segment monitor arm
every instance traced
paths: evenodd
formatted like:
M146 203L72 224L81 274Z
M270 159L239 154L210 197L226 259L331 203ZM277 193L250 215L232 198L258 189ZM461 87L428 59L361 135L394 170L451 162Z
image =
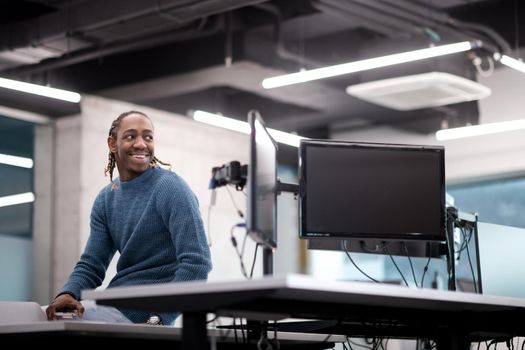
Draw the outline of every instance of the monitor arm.
M242 165L237 161L231 161L231 162L212 168L212 176L209 187L211 189L227 185L234 185L238 191L242 191L247 181L248 165ZM299 184L294 184L281 182L281 180L277 179L276 193L279 194L283 192L288 192L293 193L296 197L299 193Z
M288 192L293 193L296 197L299 193L299 186L298 184L294 184L281 182L279 178L277 180L276 192L279 196L282 192Z

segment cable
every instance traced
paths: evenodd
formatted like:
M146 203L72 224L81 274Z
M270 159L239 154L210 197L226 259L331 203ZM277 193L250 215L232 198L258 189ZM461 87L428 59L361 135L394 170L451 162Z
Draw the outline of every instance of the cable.
M370 350L371 349L367 346L363 345L349 339L351 338L347 337L347 341L348 343L356 346L361 348L368 349Z
M455 276L453 276L454 264L455 264L454 260L455 254L454 249L453 242L450 241L448 224L447 225L445 238L446 238L447 249L448 255L447 268L447 272L448 288L450 288L451 282L455 282ZM452 224L452 231L454 227L454 217L451 213L447 211L447 223L453 223Z
M235 225L230 229L230 231L231 241L239 258L241 270L242 274L248 279L250 278L246 272L246 271L243 260L242 253L243 255L244 246L246 239L246 232L243 242L243 247L241 253L238 248L237 241L233 233L233 231L237 228L241 227L245 227L245 223L240 223Z
M238 338L236 326L236 319L234 316L233 321L234 331L235 343L238 343Z
M416 288L419 288L415 274L415 272L411 258L409 254L408 249L405 242L401 242L401 243L404 249L410 265L412 274Z
M426 28L423 28L425 33L428 35L433 43L439 43L441 40L441 36L436 32L432 29L428 27L424 27Z
M353 350L352 346L349 340L349 338L350 337L346 336L346 343L348 344L349 348L349 350Z
M382 283L381 282L373 278L367 274L357 266L353 259L351 257L347 249L346 244L346 240L342 240L342 247L344 250L347 256L351 262L356 268L359 272L360 272L365 276L374 282L378 283Z
M387 245L385 245L384 248L385 251L389 256L397 270L408 288L409 285L403 274L398 266L389 250Z
M372 340L372 349L375 350L379 350L380 348L384 350L383 343L382 345L383 337L374 337Z
M494 345L494 349L497 349L497 345L498 341L495 339L492 340L488 343L487 350L489 349L491 345Z
M466 246L466 250L469 264L473 279L474 290L476 294L477 292L478 294L477 281L475 276L475 272L472 264L472 260L470 255L469 246L467 242ZM460 228L460 232L462 233L464 241L468 241L470 241L470 237L472 236L472 233L469 227L470 235L469 239L467 240L467 238L463 228L461 226Z
M250 272L250 280L253 276L253 274L256 260L257 256L258 248L259 248L259 244L257 242L255 249L254 258L253 256L252 266Z
M243 239L241 249L241 254L240 252L241 257L244 256L245 248L248 235L249 234L245 234L243 237Z
M383 344L384 337L381 337L379 342L379 346L382 350L386 350L386 348Z
M260 338L257 343L257 349L260 350L273 350L273 348L266 335L265 336L265 332L261 332L261 334Z
M247 343L247 340L245 335L244 328L242 320L242 318L239 318L240 327L243 343L243 344Z
M233 205L237 211L238 215L242 218L244 218L244 214L243 213L238 207L235 201L231 192L227 186L226 185L226 189L231 199Z
M277 320L274 320L274 337L273 342L276 348L276 350L279 350L280 348L280 343L278 339L277 324Z
M468 223L464 225L467 226L469 226L469 233L468 238L467 236L466 240L464 235L462 243L458 251L459 254L466 249L467 249L468 245L469 245L473 235L472 236L472 232L470 229L470 225ZM461 223L459 220L456 224L459 229L461 230ZM459 261L459 256L458 259Z
M332 334L328 334L321 343L326 343L332 336Z
M211 323L217 320L218 318L218 317L215 313L215 316L211 319L206 321L207 325L209 323Z
M429 256L426 264L424 268L422 276L420 285L422 289L424 286L424 280L426 273L427 273L429 264L431 260L431 256Z

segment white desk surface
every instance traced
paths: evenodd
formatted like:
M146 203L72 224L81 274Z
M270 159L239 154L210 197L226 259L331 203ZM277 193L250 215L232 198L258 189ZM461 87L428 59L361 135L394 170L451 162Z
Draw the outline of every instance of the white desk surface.
M72 334L76 334L84 336L95 335L104 335L114 337L149 339L181 340L182 332L182 328L178 327L164 326L155 326L140 324L120 324L100 322L82 321L71 321L48 321L7 325L0 325L0 338L2 335L41 334L58 334L63 333ZM340 335L331 335L310 333L278 332L277 337L280 341L319 342L344 342L347 337ZM223 341L235 342L235 334L233 330L229 329L224 329L208 328L207 333L210 338L219 338ZM243 335L241 330L237 330L237 339L242 339ZM274 339L274 332L268 332L268 339Z
M376 306L414 308L438 311L504 311L520 309L525 310L525 299L439 290L409 288L400 286L362 282L352 282L320 280L304 275L286 275L269 277L251 280L208 282L192 282L151 285L120 287L103 290L87 290L82 292L82 299L92 299L103 304L111 305L112 301L117 301L121 306L127 304L131 307L141 304L147 304L148 300L161 300L165 297L170 297L169 304L171 308L176 307L183 311L188 300L183 298L194 297L202 302L205 295L215 295L223 293L244 295L267 293L266 297L271 299L324 302L367 306L371 305ZM203 310L210 306L203 303ZM177 297L181 297L181 302L177 302ZM222 308L219 300L217 307ZM194 304L191 310L195 310Z
M84 321L69 321L46 321L30 323L24 323L0 326L0 334L39 333L79 332L86 332L112 335L113 336L119 334L123 336L159 338L171 338L180 336L181 332L180 328L161 326L155 326L136 324L120 324L100 322Z

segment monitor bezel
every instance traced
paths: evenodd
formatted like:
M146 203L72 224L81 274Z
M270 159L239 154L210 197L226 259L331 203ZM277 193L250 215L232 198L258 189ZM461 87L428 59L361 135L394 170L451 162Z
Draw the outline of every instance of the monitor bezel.
M277 183L277 156L278 146L276 142L269 132L263 119L258 112L250 112L248 115L248 122L251 130L250 139L250 149L247 185L248 189L247 198L247 210L246 229L251 238L257 243L270 248L277 248L277 193L276 189ZM255 125L256 121L260 123L264 132L271 142L275 150L274 185L273 204L272 227L272 234L269 235L260 228L257 215L254 215L258 209L258 202L255 195L257 184L257 177L256 170L259 165L258 162L256 149L257 145L256 141L257 133Z
M299 187L300 199L299 203L300 229L299 237L302 239L320 239L335 238L340 240L345 238L352 239L356 238L365 239L396 240L409 240L438 241L442 242L446 241L446 230L445 177L445 164L444 147L437 145L424 145L404 144L346 141L305 139L301 140L299 148ZM365 233L361 232L347 232L343 233L325 232L307 232L307 224L306 220L307 212L306 200L307 200L306 186L307 182L306 175L306 152L308 147L345 147L375 149L391 149L404 151L425 152L438 152L440 188L440 225L439 232L433 233L418 233L410 232L402 233L396 232L392 233L370 232Z

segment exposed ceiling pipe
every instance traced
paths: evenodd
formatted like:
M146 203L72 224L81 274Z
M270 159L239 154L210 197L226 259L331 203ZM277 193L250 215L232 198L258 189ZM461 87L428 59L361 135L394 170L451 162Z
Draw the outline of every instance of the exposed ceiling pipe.
M325 13L343 18L346 20L349 20L363 27L373 31L378 32L388 37L395 38L406 38L406 34L399 30L399 28L395 28L379 22L374 22L361 16L350 13L346 11L342 11L337 7L325 3L321 3L318 1L312 1L311 5L318 10Z
M504 54L508 54L512 51L511 47L506 40L502 38L499 34L490 28L486 27L486 26L474 23L470 23L458 21L454 24L461 29L469 30L470 31L474 31L483 35L491 39L492 43L499 47L500 53Z
M493 44L499 47L502 53L508 53L512 50L510 46L503 37L489 27L478 24L463 22L456 19L444 12L434 8L405 0L379 0L384 3L388 3L392 6L407 11L405 14L411 13L419 19L421 23L428 23L429 27L433 23L438 25L442 29L454 30L457 33L461 33L461 30L468 30L470 35L473 31L477 34L481 34L489 38Z
M388 2L388 3L378 1L356 0L350 0L351 2L360 4L373 10L381 12L389 16L394 17L406 23L411 23L419 28L433 28L438 27L443 32L459 40L466 40L471 39L465 33L461 33L451 28L443 26L443 24L433 20L427 16L423 16L419 13L417 14L404 8L397 7L395 2L393 3ZM422 29L421 34L425 31Z
M496 51L505 53L511 51L510 46L500 35L490 28L478 24L463 22L453 18L447 14L434 8L427 7L403 0L386 0L378 1L356 0L350 0L351 4L347 1L344 2L349 6L353 4L359 6L368 7L374 11L378 11L392 17L395 17L402 21L408 21L422 28L435 29L438 34L445 34L453 38L461 40L481 40L483 48L490 52ZM326 1L339 1L337 0L323 0Z
M174 33L173 30L189 24L192 18L205 18L205 16L235 9L241 7L260 3L268 0L206 0L202 1L192 0L172 0L164 1L161 6L156 2L146 2L138 0L128 0L122 1L117 0L111 2L111 10L107 10L107 1L89 1L90 10L85 7L83 3L68 12L63 11L38 18L37 20L40 25L47 23L51 28L42 30L33 24L29 27L29 21L15 27L10 28L12 32L23 30L16 40L6 40L5 33L0 32L0 43L15 42L9 46L30 45L34 47L44 43L48 39L62 35L67 42L68 33L77 33L76 38L81 38L80 34L86 34L90 31L102 29L112 25L117 26L123 22L130 21L147 16L169 15L174 24L170 31L162 33L155 32L154 35L128 38L95 46L90 42L88 48L67 53L67 56L45 60L43 63L7 69L2 72L9 75L41 72L66 66L109 55L151 47L190 38L194 35L206 35L216 33L219 28L215 27L208 31L196 33L194 29L180 33ZM104 15L87 15L73 25L64 27L64 21L66 17L76 19L81 9L87 10L87 14L97 12L96 8L103 9L105 5ZM108 13L115 13L113 17L108 17ZM51 25L52 20L58 22ZM122 8L118 7L121 2Z
M318 67L323 65L318 62L316 62L307 58L302 55L294 53L285 48L283 41L282 34L282 30L281 25L283 21L282 15L280 11L276 6L269 4L258 4L253 6L254 7L269 13L273 16L274 20L273 22L274 28L274 40L277 56L283 59L292 61L298 63L303 66L307 65L310 67Z
M38 64L21 66L0 71L2 75L19 77L24 75L44 72L106 56L143 49L185 40L199 36L205 36L212 35L221 31L222 27L220 21L215 21L212 27L203 30L201 25L197 25L197 28L191 28L187 30L179 32L171 32L151 35L141 38L137 38L132 41L128 41L116 43L93 49L80 50L59 58L53 59L49 59Z
M344 0L343 1L335 0L322 0L321 2L331 5L343 11L345 11L361 17L366 20L377 22L397 28L403 32L419 36L425 33L422 28L416 27L405 21L394 17L390 15L386 15L375 10L367 6L353 2Z
M400 9L416 14L422 18L426 18L433 21L446 24L450 24L453 20L448 14L442 11L436 9L429 6L422 5L413 1L395 0L378 0L384 3L388 3Z
M36 20L28 20L21 23L0 28L0 50L11 50L32 45L35 46L50 40L56 40L60 38L66 38L69 33L84 33L99 30L149 16L155 16L162 14L169 16L174 25L189 23L196 19L254 4L263 2L268 0L171 0L155 1L133 0L91 0L63 10L38 17Z

